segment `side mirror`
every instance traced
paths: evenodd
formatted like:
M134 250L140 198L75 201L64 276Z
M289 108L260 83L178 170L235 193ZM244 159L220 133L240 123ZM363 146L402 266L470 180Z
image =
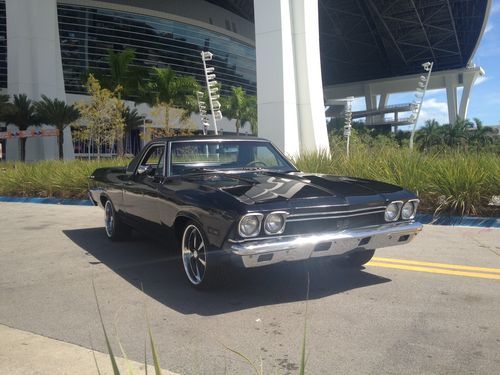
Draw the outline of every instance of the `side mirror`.
M137 170L137 174L140 175L145 174L149 174L152 170L153 168L149 165L140 165Z

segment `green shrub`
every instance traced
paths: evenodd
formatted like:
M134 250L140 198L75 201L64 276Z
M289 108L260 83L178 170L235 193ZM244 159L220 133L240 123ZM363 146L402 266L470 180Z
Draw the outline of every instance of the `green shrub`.
M32 163L12 162L0 164L0 195L28 197L84 198L86 198L88 193L88 178L95 169L104 167L119 166L126 166L130 159L109 159L111 160L91 161L84 160L66 161L43 161Z

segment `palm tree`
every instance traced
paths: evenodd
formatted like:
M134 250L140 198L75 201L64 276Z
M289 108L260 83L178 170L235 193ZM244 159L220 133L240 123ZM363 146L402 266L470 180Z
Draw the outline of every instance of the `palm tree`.
M478 149L487 145L493 143L493 135L494 133L492 128L483 125L481 120L477 118L474 118L474 122L475 128L471 133L469 139L471 144L475 145Z
M469 120L465 119L458 118L453 124L446 124L441 128L442 132L443 140L445 144L451 147L466 146L468 138L469 130L472 125Z
M148 75L146 70L138 67L132 66L132 63L135 58L135 50L128 48L120 52L116 52L112 50L108 50L107 61L107 65L108 65L106 74L100 74L99 79L102 87L110 90L111 91L115 91L119 100L123 98L137 97L139 93L139 88L141 80ZM117 139L117 152L119 156L123 156L124 152L124 136L119 136Z
M186 118L195 111L197 100L194 94L199 90L200 86L193 76L179 76L169 67L164 68L153 68L153 74L145 89L142 94L142 100L151 106L165 106L165 129L169 132L170 124L170 108L176 108L183 110L181 120Z
M59 158L61 161L64 157L63 149L64 137L64 129L69 125L77 120L80 116L79 111L73 106L67 105L64 101L57 99L51 99L44 95L42 95L42 99L34 104L37 115L41 122L46 124L55 126L59 130L58 141Z
M417 132L416 140L419 144L421 150L426 150L430 148L435 145L439 144L441 140L440 127L439 122L434 119L425 121L425 127L421 129Z
M124 112L123 110L122 115L124 120L125 128L125 134L130 134L133 130L138 128L142 125L143 125L144 120L143 116L139 115L139 114L136 108L130 109L129 107L125 107Z
M28 127L39 124L39 120L36 113L33 101L24 94L13 95L13 103L7 104L8 110L4 113L3 118L6 124L12 124L18 127L19 131L24 131L28 129ZM26 157L26 137L20 137L19 140L21 161L25 161Z
M242 87L232 87L230 96L225 98L222 102L222 111L224 116L229 119L235 119L236 121L235 125L237 134L239 134L241 127L245 125L247 121L251 123L253 133L255 134L257 125L256 99L248 96Z
M258 133L258 122L257 101L257 97L252 95L251 96L247 96L247 110L245 111L245 115L243 119L249 122L251 129L251 131L253 135L257 135Z

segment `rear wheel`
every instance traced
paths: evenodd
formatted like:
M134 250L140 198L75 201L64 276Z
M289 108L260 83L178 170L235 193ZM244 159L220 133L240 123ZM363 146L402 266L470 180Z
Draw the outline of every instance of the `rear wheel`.
M107 200L104 207L105 219L105 229L107 237L112 241L118 241L123 240L130 236L131 232L131 229L128 225L124 224L118 216L112 203L111 200Z
M220 280L222 272L220 265L209 263L210 259L207 249L208 242L204 233L197 223L193 222L188 222L184 229L181 244L181 254L185 273L190 284L197 288L206 288L211 286L215 283Z
M346 256L346 258L345 262L348 267L358 268L369 262L372 258L374 256L375 250L362 250L364 251L360 251L352 253Z

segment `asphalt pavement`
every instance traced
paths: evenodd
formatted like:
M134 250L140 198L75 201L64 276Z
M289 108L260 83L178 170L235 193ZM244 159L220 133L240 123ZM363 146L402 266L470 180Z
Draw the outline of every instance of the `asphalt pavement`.
M244 360L226 348L240 352L260 366L261 360L266 373L297 374L305 321L307 349L307 374L499 374L500 363L500 229L464 228L429 226L410 244L377 251L376 258L362 270L347 270L330 261L293 263L229 274L227 284L217 290L206 292L196 291L186 283L174 244L155 242L138 235L131 242L111 243L106 238L103 226L103 212L100 208L17 203L0 203L0 324L79 346L106 352L105 343L99 321L92 285L94 281L105 322L117 353L119 340L129 358L139 362L143 361L148 315L163 368L182 374L250 374L253 370ZM93 362L89 361L89 374L96 373ZM309 299L306 303L308 279L310 280ZM0 358L8 350L0 346Z

